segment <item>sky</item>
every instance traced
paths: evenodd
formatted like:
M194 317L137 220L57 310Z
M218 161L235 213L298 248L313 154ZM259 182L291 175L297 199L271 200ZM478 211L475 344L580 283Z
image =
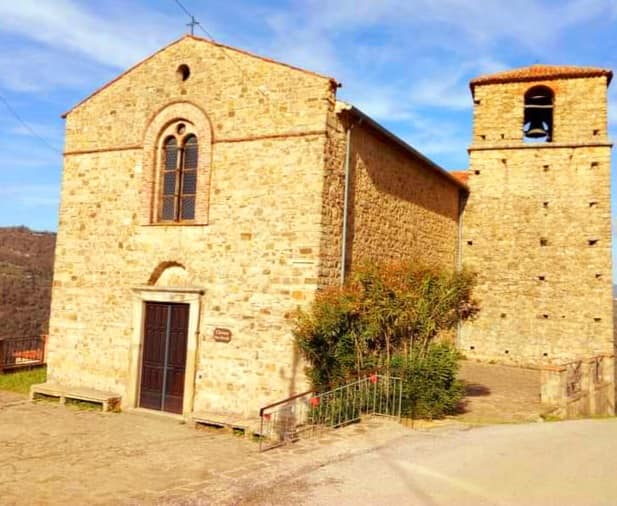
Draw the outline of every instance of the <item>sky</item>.
M343 85L337 97L350 102L448 170L465 169L468 163L467 148L471 140L472 104L468 83L471 77L535 63L595 66L617 70L617 0L279 0L261 1L181 0L215 40L334 77ZM173 0L0 0L0 226L23 225L39 230L56 230L62 164L63 128L61 114L133 64L186 33L188 17ZM609 91L609 136L617 139L617 77ZM617 212L617 156L613 155L613 221ZM9 108L26 121L27 127L18 121Z

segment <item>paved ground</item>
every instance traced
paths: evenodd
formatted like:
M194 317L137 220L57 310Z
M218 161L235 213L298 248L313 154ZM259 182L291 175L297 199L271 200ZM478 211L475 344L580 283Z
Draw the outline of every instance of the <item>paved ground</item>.
M290 504L353 506L374 505L455 506L508 506L513 505L536 506L607 506L617 504L617 418L598 420L586 420L532 424L513 424L469 428L465 430L455 428L409 433L374 450L323 466L296 479L272 488L264 488L254 491L249 504L273 505Z
M24 400L24 396L19 394L7 391L0 390L0 406L6 406L10 404L15 402L20 403Z
M457 420L467 423L479 424L496 423L515 423L537 421L541 412L546 410L540 403L540 371L513 367L487 364L467 360L461 362L461 367L459 375L466 383L467 396L465 404L465 412L457 416Z
M31 403L22 397L1 393L0 401L0 504L236 504L258 485L304 473L327 462L348 457L354 453L368 450L410 431L394 422L376 421L355 425L326 436L261 454L257 450L257 443L216 430L198 430L165 417L135 413L113 414L79 410L47 403Z
M433 425L431 431L411 430L393 422L377 419L335 431L329 435L259 454L255 442L215 430L198 430L165 417L135 412L117 414L83 411L44 402L30 403L24 396L0 391L0 504L284 504L299 500L312 500L314 484L325 494L322 504L327 504L328 483L339 484L349 493L355 480L364 482L366 472L370 474L366 482L391 471L405 477L410 468L425 463L414 458L416 454L436 453L457 462L475 455L471 447L457 451L468 426L459 422L485 423L537 419L539 408L536 392L539 388L529 371L465 362L462 373L472 394L465 414ZM349 464L372 462L378 467L352 477L347 470ZM438 482L416 470L418 481ZM397 454L399 446L410 449L408 454ZM331 473L324 477L319 470L323 465ZM481 454L486 445L481 441L476 452ZM374 495L374 504L385 504ZM383 490L382 484L374 483L377 491ZM576 457L568 452L568 457L575 461Z

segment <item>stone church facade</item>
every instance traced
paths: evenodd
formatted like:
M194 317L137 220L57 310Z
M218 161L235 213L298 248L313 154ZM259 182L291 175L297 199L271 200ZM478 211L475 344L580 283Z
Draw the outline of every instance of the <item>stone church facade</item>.
M468 192L466 185L410 147L354 107L336 100L337 83L331 78L285 65L188 35L141 62L66 113L65 159L53 289L48 357L48 382L63 388L88 388L121 395L123 408L143 408L211 419L228 414L253 417L261 406L306 389L303 366L295 350L291 333L293 311L310 303L318 289L337 284L362 260L412 259L454 269L459 259L460 214Z

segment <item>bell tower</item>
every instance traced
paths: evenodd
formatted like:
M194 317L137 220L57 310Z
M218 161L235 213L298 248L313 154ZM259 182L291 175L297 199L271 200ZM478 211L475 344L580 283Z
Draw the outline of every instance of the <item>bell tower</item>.
M479 274L476 294L481 310L476 320L463 326L459 336L459 347L468 357L522 365L560 363L601 355L614 355L612 291L610 188L610 144L607 134L607 88L612 77L612 71L599 68L536 65L479 77L470 82L474 105L473 139L470 148L469 188L470 194L463 218L462 260L464 265Z

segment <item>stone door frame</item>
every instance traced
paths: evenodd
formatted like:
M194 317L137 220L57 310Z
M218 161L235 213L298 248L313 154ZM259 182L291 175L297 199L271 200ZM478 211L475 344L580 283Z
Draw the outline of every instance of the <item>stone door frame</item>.
M171 288L151 286L133 288L133 307L132 311L133 331L131 340L130 353L129 376L126 400L123 407L128 408L138 408L142 362L143 341L144 337L145 307L145 302L184 303L189 305L189 316L187 338L187 349L182 416L187 420L193 411L197 358L199 320L201 300L204 290L196 288Z

